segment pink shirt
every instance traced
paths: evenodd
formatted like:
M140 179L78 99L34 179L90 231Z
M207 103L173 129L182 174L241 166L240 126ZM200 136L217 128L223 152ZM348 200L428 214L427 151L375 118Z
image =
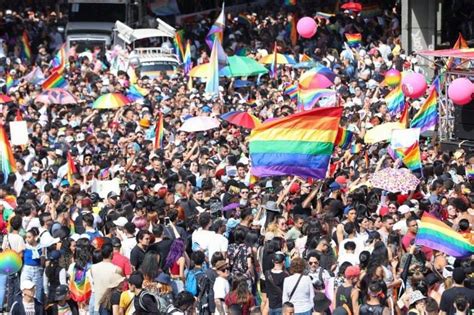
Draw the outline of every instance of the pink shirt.
M131 265L129 259L117 252L114 252L113 254L112 263L122 269L124 276L129 276L132 272Z

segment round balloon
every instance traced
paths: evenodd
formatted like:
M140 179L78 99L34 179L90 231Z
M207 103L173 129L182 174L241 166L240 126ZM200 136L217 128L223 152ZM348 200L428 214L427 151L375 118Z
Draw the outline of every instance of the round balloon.
M311 38L316 33L317 29L317 25L314 19L310 17L304 17L299 20L298 21L297 26L297 30L298 34L304 38Z
M18 253L12 250L8 249L0 253L0 274L6 275L10 275L15 273L19 271L21 269L22 265L22 260Z
M409 97L413 99L418 98L424 95L425 91L426 91L427 85L425 78L422 74L416 73L409 73L402 78L402 90L405 96Z
M474 96L474 85L469 79L465 78L459 78L452 81L448 87L448 95L455 105L464 105L469 103L473 100Z
M385 73L385 81L388 86L393 87L397 86L400 84L401 78L401 72L395 69L391 69Z

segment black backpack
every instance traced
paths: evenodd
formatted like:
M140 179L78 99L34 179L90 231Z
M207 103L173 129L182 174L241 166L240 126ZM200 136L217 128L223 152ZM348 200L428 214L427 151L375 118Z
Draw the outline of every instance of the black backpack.
M205 271L199 278L198 276L198 289L197 302L198 300L197 307L197 313L201 315L207 315L211 314L210 310L210 306L209 304L210 302L209 297L210 299L211 282L206 273Z
M138 298L138 303L141 310L142 311L148 313L154 312L158 311L161 314L165 314L168 307L169 307L169 303L167 303L165 299L155 294L145 290L142 290L139 295ZM157 310L151 310L147 309L143 300L145 296L149 296L155 301L157 306Z

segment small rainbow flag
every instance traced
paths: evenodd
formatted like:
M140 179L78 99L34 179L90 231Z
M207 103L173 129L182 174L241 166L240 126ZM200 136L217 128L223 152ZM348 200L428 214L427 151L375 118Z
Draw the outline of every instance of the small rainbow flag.
M31 58L31 47L29 37L26 31L27 30L24 30L21 38L22 50L22 57L27 60L30 60Z
M294 83L296 84L291 84L286 87L284 91L284 95L285 94L289 96L291 100L296 100L298 96L298 84Z
M409 112L410 104L407 102L406 102L403 109L402 113L400 117L400 124L403 125L404 128L407 128L409 120Z
M468 180L473 180L474 178L474 167L471 166L470 168L466 168L466 176Z
M49 77L42 83L42 88L44 89L57 88L62 88L67 87L68 83L63 75L64 74L58 73L60 72L53 71Z
M225 13L224 2L222 6L221 12L214 24L211 27L205 39L208 46L208 47L212 49L214 40L216 39L220 40L219 41L221 45L223 41L223 37L225 26Z
M456 257L467 257L474 254L474 244L471 243L460 234L438 219L427 212L424 213L419 224L415 240L415 244L424 246L446 253L451 256Z
M306 110L310 109L322 98L326 97L330 97L336 94L337 93L333 90L329 89L303 89L300 87L298 91L298 109L301 110Z
M296 6L297 4L297 0L284 0L284 5L289 6Z
M177 55L178 53L179 59L179 60L183 60L185 52L184 51L184 30L178 30L180 31L176 31L175 36L173 40L174 45Z
M89 263L84 269L79 269L81 268L74 267L72 272L72 276L69 282L69 287L71 299L78 303L87 302L90 298L92 291L92 287L87 275L87 271L91 268Z
M394 150L397 157L399 157L402 161L405 166L412 171L420 170L422 167L421 159L421 155L418 141L415 141L410 147L406 148L398 148Z
M306 54L304 54L300 56L300 62L311 62L314 60Z
M11 76L9 72L6 77L6 84L5 82L6 89L7 94L11 88L15 86L15 81L12 76Z
M188 39L186 46L186 48L183 62L184 64L184 71L185 75L189 75L188 74L191 70L193 65L191 57L191 53L190 42Z
M345 128L339 127L335 143L337 146L341 147L341 149L346 150L351 144L353 137L353 133Z
M362 36L360 33L350 34L346 33L345 36L347 40L348 45L351 47L359 47L361 44L362 40Z
M360 143L353 143L351 146L350 153L353 154L357 154L361 152L362 144Z
M65 47L66 44L63 44L58 51L52 61L53 72L54 71L61 73L66 69L67 56L66 52Z
M16 172L16 163L10 143L7 135L5 130L3 126L0 126L0 142L1 148L0 152L1 170L4 176L4 183L6 184L8 180L8 174Z
M251 174L258 177L292 175L320 179L325 178L332 153L342 112L342 107L335 107L331 108L320 108L302 112L262 124L253 129L249 138L249 150L252 163Z
M386 97L385 95L385 101L389 111L392 116L396 116L398 114L402 112L405 102L404 94L403 94L402 90L401 85L399 85L391 91Z
M438 121L437 100L437 96L436 89L432 89L428 97L415 115L411 121L410 128L420 128L420 131L423 132L427 130L433 129L436 125Z
M74 182L74 178L73 177L76 172L77 174L77 169L72 157L69 151L67 154L67 179L68 181L70 186L72 186Z
M158 119L156 123L155 131L154 148L155 149L162 149L163 147L164 132L163 119L163 114L161 113L159 113L159 115Z

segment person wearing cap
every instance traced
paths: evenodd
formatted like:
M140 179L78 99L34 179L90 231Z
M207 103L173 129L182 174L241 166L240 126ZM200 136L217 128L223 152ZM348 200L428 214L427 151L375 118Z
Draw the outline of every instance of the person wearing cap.
M360 290L356 287L359 281L360 274L361 272L359 266L350 266L345 269L344 275L344 281L343 285L339 286L336 291L336 302L335 304L336 308L343 308L347 310L349 314L358 313L359 307L359 296Z
M264 284L265 292L266 293L269 312L270 315L281 314L282 308L282 296L284 279L290 275L286 272L284 266L286 255L282 252L277 252L273 254L272 260L273 264L273 268L265 272L265 280Z
M408 232L409 228L406 222L412 215L412 210L409 205L405 204L402 204L398 209L398 213L400 213L402 217L399 221L395 223L393 227L393 231L400 231L401 236L402 235L406 235L407 231ZM396 208L396 204L392 204L394 205L392 206Z
M17 296L14 301L10 309L10 314L15 315L23 315L36 314L40 315L44 314L43 304L35 298L36 292L35 283L29 280L23 280L20 285L21 295Z
M61 284L55 290L54 295L55 299L46 308L47 314L56 315L62 314L79 315L79 311L77 305L70 298L70 294L69 289L67 285Z
M452 287L444 291L441 297L440 306L440 315L452 315L457 314L454 303L456 298L459 296L464 296L470 305L474 305L474 290L472 289L466 288L464 283L466 278L466 274L465 270L461 267L455 267L452 274L453 283Z
M122 245L120 239L114 236L111 240L111 244L113 248L113 250L112 263L118 267L122 270L124 276L128 277L132 272L130 261L128 258L121 254L121 247Z
M223 315L227 314L226 307L224 301L226 296L230 291L230 285L228 280L229 274L229 266L225 260L221 260L216 262L214 268L218 275L213 285L214 299L216 307L215 314L219 315Z

